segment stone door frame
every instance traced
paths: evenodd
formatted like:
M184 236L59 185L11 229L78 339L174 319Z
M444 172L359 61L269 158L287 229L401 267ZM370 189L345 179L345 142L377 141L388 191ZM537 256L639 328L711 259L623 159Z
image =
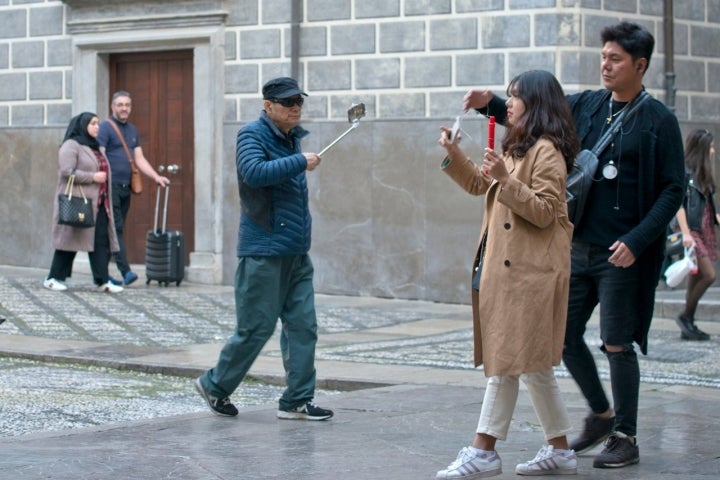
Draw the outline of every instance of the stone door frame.
M219 27L193 27L189 29L134 30L129 32L73 33L74 64L72 85L73 115L86 111L95 111L102 119L109 114L109 55L115 53L188 49L193 49L194 104L193 108L195 131L194 147L195 169L194 187L195 193L195 250L191 253L186 277L189 281L208 284L220 284L222 280L223 223L222 218L222 206L215 199L223 198L223 158L222 145L224 106L224 30Z

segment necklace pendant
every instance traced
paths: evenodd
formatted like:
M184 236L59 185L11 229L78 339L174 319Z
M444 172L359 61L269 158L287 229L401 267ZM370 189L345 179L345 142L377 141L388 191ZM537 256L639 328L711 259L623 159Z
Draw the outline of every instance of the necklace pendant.
M612 120L612 116L608 116L606 119L606 124L609 125L610 125L610 124Z

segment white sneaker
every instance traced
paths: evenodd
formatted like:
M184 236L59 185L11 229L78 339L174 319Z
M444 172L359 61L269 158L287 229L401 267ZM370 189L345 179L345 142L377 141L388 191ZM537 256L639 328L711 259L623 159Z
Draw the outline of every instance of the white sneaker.
M118 293L123 291L123 289L124 288L109 281L108 282L98 287L100 290L106 293Z
M56 291L63 291L67 290L67 286L64 282L57 280L53 278L46 278L43 282L43 286L48 289Z
M516 466L516 474L532 476L549 475L577 474L577 458L574 450L567 450L567 453L562 453L555 451L553 446L545 445L540 450L534 459Z
M460 479L467 480L483 478L494 476L502 473L501 460L497 452L487 452L479 455L470 447L464 447L458 454L457 458L445 469L437 472L436 479Z

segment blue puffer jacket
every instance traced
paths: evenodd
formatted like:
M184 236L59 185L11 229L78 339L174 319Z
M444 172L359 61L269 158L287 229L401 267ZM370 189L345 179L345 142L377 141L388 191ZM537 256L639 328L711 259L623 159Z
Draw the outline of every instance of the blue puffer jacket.
M241 208L237 253L238 256L278 256L304 254L309 251L311 242L311 217L309 209L308 192L305 173L307 162L301 151L300 140L309 133L298 125L286 135L276 127L263 111L259 119L244 126L238 133L236 147L236 162Z

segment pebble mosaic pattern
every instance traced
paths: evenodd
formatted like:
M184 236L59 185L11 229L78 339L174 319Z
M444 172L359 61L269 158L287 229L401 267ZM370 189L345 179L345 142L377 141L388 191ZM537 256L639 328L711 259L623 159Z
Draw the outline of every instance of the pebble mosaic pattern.
M234 298L231 290L187 293L183 288L131 288L119 295L102 294L91 287L70 282L68 292L54 292L42 288L40 279L21 277L0 277L0 318L7 319L0 327L2 333L163 349L186 345L224 342L234 327ZM41 431L74 428L203 411L208 409L191 386L191 379L83 366L45 364L28 360L0 358L0 436L12 436ZM472 369L472 329L468 327L415 337L386 335L370 342L361 334L421 321L465 320L471 314L468 306L445 307L426 302L406 302L374 304L372 299L354 300L324 296L317 306L319 332L322 339L344 338L318 346L317 359L351 362L423 366L450 369ZM643 381L720 388L720 364L717 335L708 342L682 342L676 330L652 330L648 356L639 355ZM257 384L244 384L231 399L240 406L275 402L282 391L281 387ZM589 325L586 337L603 378L608 379L607 363L601 351L597 326ZM570 377L562 365L556 370L559 377ZM365 340L353 341L353 332ZM280 356L276 349L267 354Z
M27 360L2 358L0 362L0 436L16 436L37 432L89 427L129 421L164 417L203 411L208 412L208 408L193 388L191 379L94 367L50 364ZM232 400L238 407L274 403L283 391L281 387L246 382L232 395Z
M183 345L224 342L234 326L234 301L232 291L187 294L182 288L160 288L128 289L121 295L102 294L87 286L73 286L66 292L54 292L41 288L37 278L0 278L0 316L7 318L1 332L60 339L92 341L162 348ZM472 369L472 330L467 328L420 338L353 343L318 348L317 357L321 359L423 366L454 369ZM676 331L652 330L648 356L639 355L643 380L661 383L672 383L720 388L720 362L717 357L717 338L707 342L682 342ZM417 309L407 308L411 301L391 309L360 305L334 303L331 296L316 305L320 336L362 331L405 324L430 318L443 319L443 313L432 309L432 303L418 302ZM596 327L588 326L586 339L598 361L598 368L606 379L608 374L603 354L599 349L599 335ZM447 318L457 319L459 314L455 311L447 314ZM558 367L558 376L568 376L563 367Z

